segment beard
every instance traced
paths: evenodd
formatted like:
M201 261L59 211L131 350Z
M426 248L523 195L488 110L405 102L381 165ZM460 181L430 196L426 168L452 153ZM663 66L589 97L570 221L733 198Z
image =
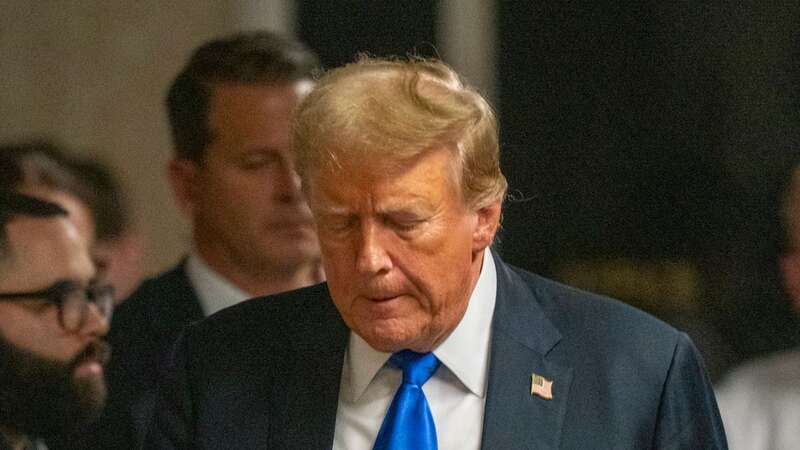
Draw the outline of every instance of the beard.
M76 431L100 417L105 403L106 387L104 377L74 377L75 369L82 363L93 360L105 366L110 356L109 345L102 341L94 341L82 352L70 361L62 362L44 358L18 348L0 336L0 424L14 429L29 436L47 437Z

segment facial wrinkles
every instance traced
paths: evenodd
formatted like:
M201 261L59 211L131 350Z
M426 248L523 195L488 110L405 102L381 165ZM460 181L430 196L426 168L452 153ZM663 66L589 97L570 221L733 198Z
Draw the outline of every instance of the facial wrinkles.
M359 234L361 240L370 239L371 250L379 253L380 257L386 258L390 261L389 270L385 272L364 274L364 284L362 288L365 295L378 298L387 298L392 296L407 295L417 298L421 306L432 311L438 311L438 306L427 300L434 294L429 286L419 275L429 267L421 266L417 254L432 254L438 251L435 240L443 231L443 217L446 212L441 204L432 205L423 198L400 194L387 196L385 199L376 201L373 195L367 196L365 211L361 214ZM413 225L407 230L402 228L410 221ZM365 244L361 241L362 252Z

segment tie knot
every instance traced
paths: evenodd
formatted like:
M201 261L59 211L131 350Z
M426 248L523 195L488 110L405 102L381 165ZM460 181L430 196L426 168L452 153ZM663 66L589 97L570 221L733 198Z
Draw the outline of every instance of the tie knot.
M409 350L403 350L392 355L390 359L390 364L402 370L403 374L403 383L415 385L420 387L425 384L436 371L440 363L433 353L419 353Z

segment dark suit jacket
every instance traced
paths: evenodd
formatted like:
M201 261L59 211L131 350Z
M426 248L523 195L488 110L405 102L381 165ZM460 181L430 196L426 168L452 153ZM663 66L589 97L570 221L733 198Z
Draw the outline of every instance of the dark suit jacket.
M112 347L112 358L106 371L109 393L106 409L99 422L81 434L50 445L53 449L85 449L110 450L139 448L142 444L147 426L151 419L158 373L183 327L204 317L198 298L185 273L185 262L153 279L146 280L114 313L108 339Z
M483 449L714 449L727 448L713 392L696 349L686 335L644 313L618 302L573 289L505 264L496 258L498 277L497 301L493 321L489 377L483 434ZM331 301L325 283L292 292L251 301L229 308L186 330L176 346L169 371L160 388L156 412L146 449L330 449L332 445L341 372L349 332ZM553 380L553 400L548 400L529 394L532 372Z

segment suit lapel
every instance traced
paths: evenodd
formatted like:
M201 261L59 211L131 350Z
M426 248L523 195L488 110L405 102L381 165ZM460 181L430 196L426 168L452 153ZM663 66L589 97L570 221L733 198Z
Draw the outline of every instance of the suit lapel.
M572 368L558 365L548 360L547 355L562 337L546 316L529 285L495 256L498 288L496 306L494 312L489 375L482 445L483 449L506 448L556 449L559 445L572 377ZM553 382L551 401L531 394L531 374L540 375Z

